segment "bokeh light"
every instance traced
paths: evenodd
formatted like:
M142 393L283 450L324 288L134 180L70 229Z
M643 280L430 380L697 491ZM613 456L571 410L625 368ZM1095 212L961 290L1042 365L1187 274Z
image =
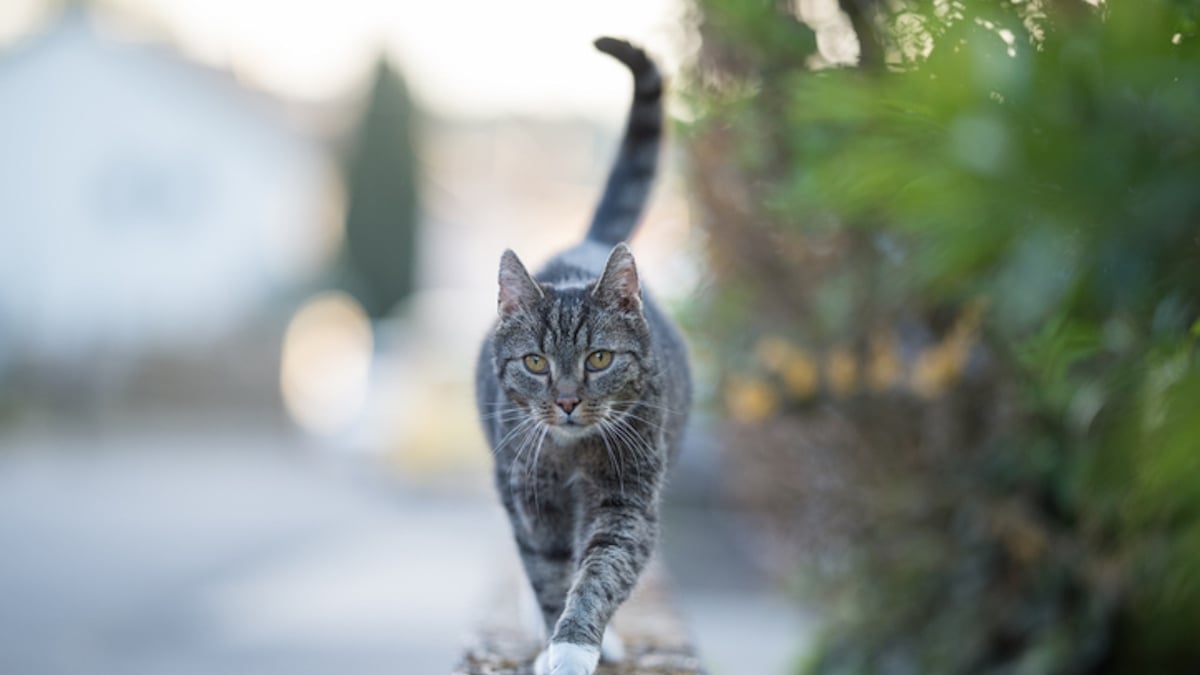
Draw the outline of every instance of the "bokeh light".
M312 433L331 434L346 430L362 412L367 398L373 347L373 340L370 323L360 305L349 295L337 291L320 294L308 300L289 322L283 343L280 376L280 387L287 410L298 425Z

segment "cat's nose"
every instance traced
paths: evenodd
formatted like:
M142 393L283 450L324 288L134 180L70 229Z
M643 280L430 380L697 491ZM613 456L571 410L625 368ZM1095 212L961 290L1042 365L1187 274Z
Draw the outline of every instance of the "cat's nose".
M566 394L556 397L556 403L563 411L569 415L580 402L580 399L575 394Z

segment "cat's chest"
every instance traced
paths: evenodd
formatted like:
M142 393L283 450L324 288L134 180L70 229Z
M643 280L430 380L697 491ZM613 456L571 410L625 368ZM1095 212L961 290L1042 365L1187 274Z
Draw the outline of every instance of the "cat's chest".
M534 452L525 453L509 471L509 484L514 493L543 501L547 500L563 502L573 502L579 492L590 493L596 486L605 484L614 464L610 459L612 455L606 451L603 442L585 438L572 442L555 442L548 439Z
M588 502L604 482L596 473L598 468L595 458L595 448L585 443L553 444L545 443L538 453L530 454L509 473L509 488L521 522L528 531L541 531L566 532L572 529L581 504Z
M540 457L536 458L536 465L530 468L544 480L549 479L561 482L564 486L581 481L587 481L595 478L597 473L604 465L602 460L607 456L603 442L594 438L585 438L561 441L548 438L541 450Z

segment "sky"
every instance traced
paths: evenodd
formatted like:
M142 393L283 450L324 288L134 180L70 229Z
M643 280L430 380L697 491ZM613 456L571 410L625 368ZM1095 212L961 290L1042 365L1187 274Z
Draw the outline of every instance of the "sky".
M123 26L164 34L185 54L207 64L227 69L252 86L293 99L321 101L350 92L360 85L381 49L386 51L404 70L416 95L432 110L454 116L485 117L508 113L553 116L615 117L624 113L622 107L612 105L627 95L628 76L617 63L596 56L590 41L605 34L629 38L644 45L660 59L668 73L675 71L687 48L683 0L609 0L599 3L564 0L457 0L448 3L425 0L91 0L121 17ZM65 0L3 0L0 4L0 45L16 42L36 29Z

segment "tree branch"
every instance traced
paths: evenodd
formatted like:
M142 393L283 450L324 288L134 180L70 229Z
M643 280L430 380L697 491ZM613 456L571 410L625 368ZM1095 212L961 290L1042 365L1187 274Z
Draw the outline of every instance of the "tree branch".
M859 68L870 71L877 71L882 69L884 65L884 50L873 18L874 10L877 0L838 0L841 10L846 13L857 36L860 47Z

